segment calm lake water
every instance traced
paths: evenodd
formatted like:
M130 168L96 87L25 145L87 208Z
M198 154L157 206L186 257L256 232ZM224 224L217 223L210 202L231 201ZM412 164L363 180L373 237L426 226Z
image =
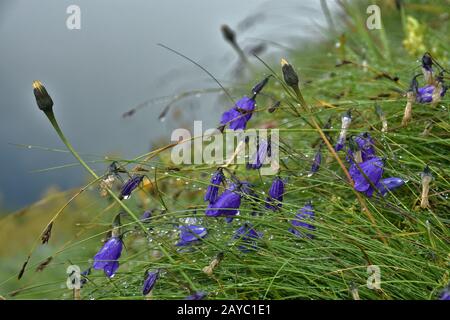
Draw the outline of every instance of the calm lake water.
M51 185L64 189L80 185L86 177L84 170L78 166L35 172L39 170L75 163L68 153L45 150L41 148L65 149L35 103L31 86L32 80L39 79L45 84L55 103L54 109L61 126L78 151L85 154L94 155L93 159L113 154L126 158L132 158L149 150L154 140L161 138L169 142L171 132L174 128L191 126L193 120L205 120L205 125L216 126L226 105L220 105L214 97L195 97L179 102L174 110L181 110L181 118L159 122L158 115L165 106L164 101L152 104L129 118L121 118L124 112L150 99L178 93L186 90L216 87L215 83L203 72L188 62L156 45L162 43L178 50L200 63L225 84L231 84L230 69L238 59L232 49L222 38L220 27L224 22L237 31L238 41L244 48L256 45L263 40L272 41L290 47L289 37L311 37L317 24L324 23L319 1L201 0L133 0L121 1L103 0L53 1L1 0L0 6L0 206L11 210L38 200ZM69 30L66 26L67 6L77 4L81 10L81 30ZM277 59L287 53L271 48L263 57ZM99 171L105 166L96 165Z

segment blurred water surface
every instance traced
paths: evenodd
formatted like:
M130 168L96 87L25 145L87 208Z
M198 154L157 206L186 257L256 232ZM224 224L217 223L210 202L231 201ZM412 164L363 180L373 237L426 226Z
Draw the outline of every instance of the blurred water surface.
M205 121L205 125L215 126L226 105L219 105L214 97L201 96L183 100L177 104L175 110L181 110L181 118L160 122L157 116L165 106L163 102L153 104L129 118L122 118L123 113L149 99L178 93L186 90L216 87L215 83L200 70L179 57L155 45L160 42L179 50L200 63L227 85L230 81L230 69L237 58L228 44L224 42L219 27L225 23L238 31L238 41L244 47L255 45L262 39L289 46L289 37L312 37L315 25L324 23L319 1L290 1L232 0L222 1L200 0L131 0L127 1L107 0L50 1L1 0L0 8L0 207L14 209L38 200L49 186L57 186L64 189L80 185L86 176L82 168L76 166L42 172L33 171L74 163L73 158L66 153L16 146L15 144L63 149L62 145L35 103L31 87L32 80L39 79L46 85L55 103L54 110L64 131L79 152L102 157L111 153L126 158L132 158L149 150L153 141L161 137L169 141L171 130L181 126L189 126L194 119ZM66 26L66 8L74 3L81 8L81 30L68 30ZM105 168L103 164L94 166L98 170Z

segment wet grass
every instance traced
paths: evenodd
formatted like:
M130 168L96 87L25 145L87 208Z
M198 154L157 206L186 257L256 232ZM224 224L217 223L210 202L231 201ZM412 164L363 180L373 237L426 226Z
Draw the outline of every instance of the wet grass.
M450 165L449 103L448 94L437 104L414 104L413 119L406 128L401 125L410 79L421 70L417 68L423 52L406 51L402 42L412 35L406 31L407 16L412 16L423 25L423 45L445 68L449 69L449 9L442 0L428 5L417 1L407 2L400 10L388 1L381 3L384 29L370 31L365 28L366 4L346 4L344 17L334 17L334 23L342 26L342 32L322 30L327 37L324 41L306 47L301 44L286 57L300 76L300 89L309 107L309 112L302 109L294 92L282 85L279 61L264 60L276 73L257 100L258 106L247 128L275 127L280 129L282 169L279 175L287 181L282 210L273 212L265 209L263 201L248 196L243 200L238 218L228 225L223 219L205 218L203 195L216 166L198 165L173 166L170 161L170 147L154 150L135 160L119 159L118 163L130 173L138 171L148 176L147 182L124 203L137 217L146 209L154 209L153 216L144 228L128 217L122 218L125 249L120 259L120 267L115 277L108 280L101 271L93 271L80 293L83 299L140 299L145 270L161 269L161 275L153 290L153 299L183 298L196 291L208 292L208 299L352 299L356 290L361 299L434 299L449 282L450 214L448 198ZM114 201L99 198L96 182L73 200L55 221L53 233L48 245L38 245L21 281L15 280L26 255L11 257L10 253L2 253L2 261L7 261L0 280L0 294L7 298L72 298L72 292L65 288L65 267L75 264L86 270L110 229L113 218L121 209ZM394 176L404 179L408 183L385 196L368 198L354 192L339 164L326 147L322 148L322 165L316 174L308 176L320 136L308 119L315 119L323 124L330 118L333 126L327 132L335 141L339 132L341 115L350 108L354 117L348 134L367 132L375 139L376 154L385 159L385 177ZM49 221L76 192L72 192L62 200L49 199L24 220L18 213L2 220L4 252L32 248L29 235L36 239ZM196 215L209 233L199 244L183 250L175 246L181 220ZM295 213L311 199L315 208L314 239L298 238L287 230ZM232 238L235 230L246 221L264 234L254 252L242 253ZM240 179L251 182L258 197L265 199L273 177L259 175L255 170L246 170L245 165L232 165L228 168ZM430 190L430 208L420 209L421 173L427 164L434 175ZM232 95L237 99L271 71L256 59L253 80ZM371 290L366 286L369 265L379 266L381 273L381 288ZM210 277L201 271L221 251L225 257ZM382 132L382 122L374 109L378 103L387 118L388 132ZM35 272L35 268L49 257L53 258L43 271ZM282 102L274 114L267 112L276 100ZM347 168L345 153L341 151L338 155ZM421 135L431 123L432 127L428 135ZM301 117L294 115L292 107L301 113ZM259 215L252 215L256 207Z

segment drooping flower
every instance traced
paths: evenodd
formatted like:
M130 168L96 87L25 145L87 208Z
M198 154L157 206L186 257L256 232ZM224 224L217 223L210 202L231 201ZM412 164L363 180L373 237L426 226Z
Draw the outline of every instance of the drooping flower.
M352 120L351 113L349 109L341 118L341 128L340 132L335 148L336 151L340 151L344 147L346 139L347 132Z
M354 189L360 192L365 193L368 197L372 196L374 190L372 185L376 186L380 180L382 176L384 168L383 169L384 164L382 159L378 157L374 157L370 159L365 161L358 164L353 164L350 166L349 173L352 178L354 182Z
M320 147L317 152L315 154L313 162L311 166L310 173L307 175L310 176L311 176L319 170L322 158L321 149Z
M252 99L255 99L256 97L262 90L267 84L271 76L270 74L269 76L268 76L258 83L252 88L252 92L253 96Z
M449 86L444 83L444 71L442 70L436 78L435 82L436 86L432 94L432 103L435 104L439 103L441 101L442 97L444 97L449 87Z
M128 199L131 195L131 194L139 185L143 180L144 179L144 175L136 175L132 177L127 181L126 181L122 187L119 198L122 199Z
M314 221L315 216L314 209L310 201L298 211L295 217L291 222L293 227L289 228L289 231L298 237L302 238L306 237L309 238L313 238L313 234L305 232L306 230L311 231L315 230L315 226L310 224L309 221ZM300 229L297 228L300 227Z
M238 246L239 251L246 252L253 250L257 248L257 239L258 239L262 238L263 234L261 232L257 232L250 223L246 223L243 225L238 229L236 231L232 239L238 240L242 243Z
M255 100L244 95L244 97L237 101L234 107L227 111L222 114L221 123L223 125L229 124L229 128L233 130L241 130L239 129L245 130L247 122L251 119L253 111L255 110L256 104Z
M143 295L145 296L150 293L159 277L159 271L152 272L148 272L147 270L143 285Z
M198 291L191 295L186 297L185 300L203 300L207 295L207 293L202 291Z
M269 142L268 142L264 139L258 139L257 148L256 152L253 154L251 159L249 163L247 163L247 169L260 169L264 163L267 157L270 156L271 150L271 146Z
M284 192L284 184L283 180L279 177L276 177L273 181L268 193L268 196L266 200L266 208L270 209L274 211L275 211L282 207L283 196Z
M439 300L443 300L447 301L450 300L450 285L448 285L441 293L439 299Z
M206 216L214 217L225 216L234 216L238 214L241 201L241 195L236 185L233 184L222 193L214 203L210 203L207 208L205 212Z
M122 241L119 237L113 236L105 242L103 246L94 257L93 268L97 270L104 270L105 275L110 278L114 276L116 272L119 267L119 263L118 259L120 258L123 246Z
M204 201L210 201L208 202L213 203L217 200L219 187L222 182L224 181L225 177L221 168L220 168L216 170L216 171L213 175L210 181L210 185L208 186L204 197Z
M207 229L201 225L197 225L198 222L196 218L186 218L185 221L186 225L182 225L179 227L180 231L180 241L175 245L180 246L185 246L199 241L207 235Z
M404 180L398 177L388 177L390 178L381 179L376 186L378 190L379 193L383 196L385 196L388 192L398 188L405 184Z
M358 146L361 151L361 155L362 161L365 161L370 159L374 157L375 155L375 149L374 145L375 143L373 139L371 137L369 133L366 132L359 135L354 139Z
M142 222L148 222L149 220L152 216L152 211L150 210L145 211L141 216L140 219Z
M435 88L435 86L433 85L427 85L423 87L419 87L418 90L416 97L416 101L419 103L428 103L432 101L432 95Z

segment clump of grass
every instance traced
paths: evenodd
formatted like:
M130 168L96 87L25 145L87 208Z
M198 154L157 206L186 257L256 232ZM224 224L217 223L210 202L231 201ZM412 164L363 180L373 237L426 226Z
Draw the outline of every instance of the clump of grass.
M134 214L122 216L123 241L126 248L120 259L120 267L115 277L108 279L99 271L93 271L80 292L83 299L129 299L144 298L141 293L146 270L159 270L159 277L153 288L151 297L155 299L183 298L198 291L206 292L209 299L393 299L434 299L449 282L449 156L449 101L446 96L437 104L414 104L412 118L407 127L401 125L410 80L417 72L420 57L407 52L401 44L409 35L402 32L407 16L412 16L426 27L422 45L448 70L448 6L439 3L426 5L414 1L403 4L399 9L389 8L389 2L382 3L383 30L368 31L365 27L365 3L343 4L345 25L339 38L333 36L310 49L300 50L289 56L290 64L300 76L299 90L284 86L280 67L269 61L255 77L259 79L275 70L274 76L258 98L258 106L248 126L255 128L271 125L280 129L281 177L286 183L282 208L274 211L265 209L265 199L273 177L258 176L257 171L245 169L245 165L230 165L226 173L252 183L255 194L243 197L239 215L229 224L222 218L205 218L203 195L215 168L207 165L172 166L169 159L170 144L133 160L118 160L118 166L124 170L122 176L142 173L147 176L129 201L121 202L117 197L93 213L105 225L90 236L82 230L62 250L50 254L54 259L42 267L46 273L61 265L76 264L85 269L92 265L78 249L86 246L93 256L101 246L101 240L112 228L110 223L121 209ZM329 144L329 138L335 139L339 132L340 116L349 109L353 110L349 136L368 131L375 141L376 154L385 159L385 176L397 176L408 182L384 197L374 196L370 199L355 191L346 176L348 167L343 151L336 153ZM185 217L193 217L208 230L208 235L194 245L183 249L177 248L178 228ZM296 213L311 200L315 211L313 237L295 237L289 230ZM233 238L236 229L248 222L264 236L254 240L257 249L244 252L238 248L242 243ZM60 282L35 284L25 290L41 297L57 292L68 291L59 287L66 280L61 277ZM429 207L421 208L420 201L422 189L421 173L427 164L434 178L429 189ZM378 266L382 285L377 289L367 288L368 266ZM321 148L322 161L319 171L309 175L314 156L321 141L328 145ZM153 210L151 217L143 222L135 219L145 210ZM277 100L281 102L274 112L267 112ZM95 183L112 173L95 175ZM108 192L116 194L114 185L108 185ZM28 270L24 277L30 277L34 270ZM31 261L34 266L46 261ZM324 126L328 119L332 122L330 127ZM12 293L2 292L9 299ZM221 260L213 263L219 254Z

